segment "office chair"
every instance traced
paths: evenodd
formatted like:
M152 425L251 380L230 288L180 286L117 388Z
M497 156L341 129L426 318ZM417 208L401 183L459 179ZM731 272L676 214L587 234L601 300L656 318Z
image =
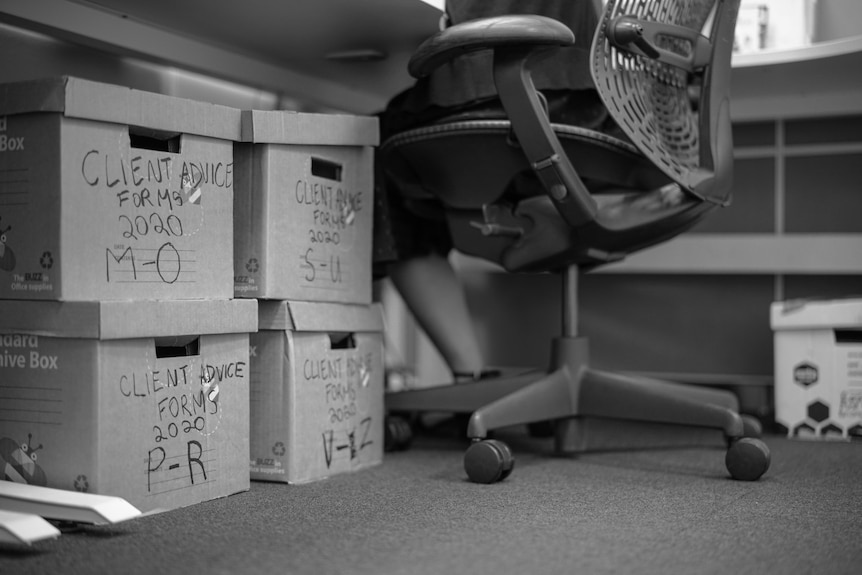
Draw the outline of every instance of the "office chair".
M421 45L408 64L413 77L425 77L442 63L474 50L493 49L493 73L505 118L472 117L464 113L394 135L382 144L379 154L385 173L416 214L446 218L457 250L498 263L508 272L552 272L560 274L563 290L562 334L553 340L549 371L387 394L386 406L390 413L431 411L471 413L466 433L472 442L463 459L469 480L489 484L509 476L515 461L506 443L488 436L493 430L513 425L553 422L556 452L575 453L586 449L585 432L591 419L663 423L722 430L727 441L726 466L731 478L756 481L770 466L769 448L758 437L755 422L740 415L734 394L721 390L599 370L590 367L587 338L578 336L577 282L579 274L680 234L717 206L729 203L732 179L732 144L729 105L730 61L739 0L608 0L594 38L591 55L592 74L601 98L624 135L617 136L549 122L544 101L530 77L530 58L547 47L573 44L573 33L562 23L536 15L511 15L467 22L445 29Z

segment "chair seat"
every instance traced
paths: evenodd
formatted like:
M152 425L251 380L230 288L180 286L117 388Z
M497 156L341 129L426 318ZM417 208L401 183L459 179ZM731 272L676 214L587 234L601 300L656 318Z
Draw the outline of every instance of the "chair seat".
M414 200L434 199L454 209L480 209L485 205L494 203L504 196L513 199L545 194L512 133L511 123L507 120L490 120L484 119L433 124L403 132L384 142L380 151L387 167L387 174L397 183L402 194ZM551 124L576 170L593 193L621 190L652 190L667 184L671 180L631 144L605 133L569 125Z
M445 121L400 133L384 142L380 150L386 170L410 209L421 217L437 217L444 213L456 248L464 253L492 261L511 271L530 271L575 264L588 266L613 260L667 238L668 230L677 231L696 222L707 209L700 198L684 192L632 144L603 132L562 124L551 125L566 154L597 204L594 223L578 230L577 236L559 214L515 139L509 120L484 119ZM511 232L489 237L484 224L500 225ZM493 222L488 222L489 207L493 207ZM588 249L578 248L586 237Z

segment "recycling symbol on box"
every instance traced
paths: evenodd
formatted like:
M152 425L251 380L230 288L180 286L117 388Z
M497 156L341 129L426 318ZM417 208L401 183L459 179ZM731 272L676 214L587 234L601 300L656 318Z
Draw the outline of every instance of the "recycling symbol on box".
M89 484L86 475L81 474L77 476L74 482L74 486L77 491L82 492L87 492L89 488Z
M42 253L40 260L40 264L43 269L51 269L54 262L52 254L49 250Z

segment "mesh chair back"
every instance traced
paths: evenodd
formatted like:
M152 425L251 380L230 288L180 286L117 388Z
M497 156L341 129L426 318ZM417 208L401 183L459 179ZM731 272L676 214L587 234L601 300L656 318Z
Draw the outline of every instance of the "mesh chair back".
M598 90L610 112L621 128L641 151L673 180L686 190L708 200L724 204L729 200L732 175L732 141L730 133L729 101L730 59L739 0L608 0L592 48L592 74Z

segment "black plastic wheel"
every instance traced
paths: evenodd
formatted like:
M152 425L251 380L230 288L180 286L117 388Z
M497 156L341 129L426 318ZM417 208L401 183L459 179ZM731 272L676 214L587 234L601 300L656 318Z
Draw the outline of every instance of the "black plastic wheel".
M413 435L411 424L405 418L398 416L388 416L385 418L384 433L384 451L388 452L408 450L412 443Z
M729 448L726 455L725 464L732 478L745 481L756 481L768 470L771 460L770 450L761 439L745 437L734 441Z
M762 436L763 426L759 419L753 416L744 414L740 414L743 424L743 437L752 438L759 438Z
M473 443L464 454L464 467L468 477L474 483L490 484L502 481L510 475L514 466L514 457L508 445L501 441L492 439L487 439Z

